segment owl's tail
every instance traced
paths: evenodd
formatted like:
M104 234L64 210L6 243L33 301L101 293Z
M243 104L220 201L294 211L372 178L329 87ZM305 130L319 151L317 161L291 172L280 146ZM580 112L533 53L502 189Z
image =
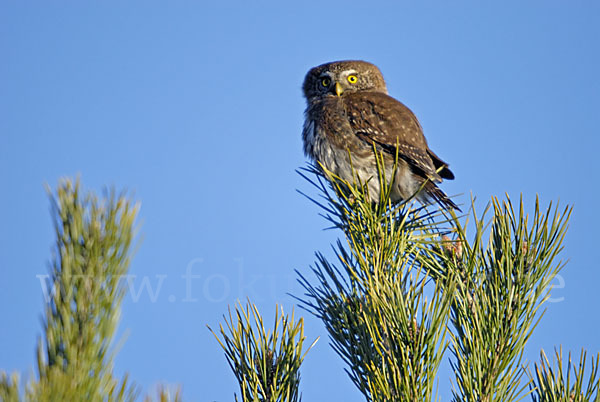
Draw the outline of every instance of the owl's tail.
M453 209L459 212L462 212L460 208L440 189L432 182L428 181L425 185L424 189L427 195L436 202L443 208L447 210Z

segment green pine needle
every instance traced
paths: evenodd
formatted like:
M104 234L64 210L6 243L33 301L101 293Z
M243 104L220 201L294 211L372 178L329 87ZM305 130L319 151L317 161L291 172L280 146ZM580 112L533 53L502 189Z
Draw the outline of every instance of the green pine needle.
M289 315L284 315L283 310L276 306L274 325L272 329L267 331L262 318L256 306L248 301L245 307L240 303L235 308L235 315L230 308L228 317L224 317L226 326L220 325L220 337L209 328L223 349L228 362L239 383L242 401L279 402L296 402L302 400L299 392L300 374L299 369L307 353L315 344L316 340L303 353L303 344L305 339L303 318L296 320L293 312Z

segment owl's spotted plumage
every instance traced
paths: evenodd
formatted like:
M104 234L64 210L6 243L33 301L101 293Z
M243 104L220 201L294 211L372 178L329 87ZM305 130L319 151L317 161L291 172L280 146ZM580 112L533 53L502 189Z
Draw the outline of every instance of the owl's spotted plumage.
M399 158L391 195L393 201L407 200L418 192L417 199L426 202L434 200L444 207L459 209L435 184L454 177L447 164L430 150L418 121L410 109L387 94L387 90L382 74L375 65L362 61L340 61L321 65L310 70L306 76L303 87L307 103L303 133L304 152L312 161L318 162L344 180L353 181L349 152L352 159L352 165L363 183L368 181L370 195L373 201L378 201L380 191L376 165L373 153L373 145L385 155L388 180L393 176L391 171L397 150Z

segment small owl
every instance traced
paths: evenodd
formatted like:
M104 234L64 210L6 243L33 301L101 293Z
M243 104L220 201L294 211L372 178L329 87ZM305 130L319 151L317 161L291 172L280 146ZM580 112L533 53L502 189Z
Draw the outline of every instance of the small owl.
M382 74L375 65L362 61L337 61L314 67L306 75L303 86L303 91L307 101L303 134L304 152L315 163L319 162L327 169L346 181L353 182L352 166L362 183L368 183L371 201L379 201L380 187L373 147L384 154L386 180L390 180L395 159L398 153L398 161L391 192L392 201L397 202L414 197L425 203L435 201L445 208L459 209L436 184L445 179L455 179L453 174L446 163L429 149L421 127L415 115L404 104L389 96Z

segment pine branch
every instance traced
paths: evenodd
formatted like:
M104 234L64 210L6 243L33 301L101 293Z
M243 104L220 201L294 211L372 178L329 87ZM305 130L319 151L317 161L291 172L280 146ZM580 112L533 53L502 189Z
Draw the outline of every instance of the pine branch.
M160 402L182 402L182 395L181 388L177 387L173 390L163 385L159 385L157 392L157 400ZM155 400L151 396L147 395L143 402L152 402Z
M57 240L50 272L50 296L45 308L44 325L44 340L39 340L37 349L39 381L30 385L26 395L28 400L41 401L76 400L100 400L117 401L134 400L138 392L128 383L127 376L120 382L112 375L112 353L110 349L120 314L120 305L126 290L120 281L127 272L131 256L131 249L134 238L134 223L138 207L112 190L100 201L92 192L82 196L79 183L66 180L59 185L56 198L51 198L54 227Z
M4 372L0 372L0 401L7 402L16 402L20 401L19 386L19 377L17 373L13 373L10 377Z
M470 243L467 238L467 223L462 224L455 216L456 236L455 240L446 239L437 250L438 261L433 258L427 260L430 264L427 268L431 276L439 280L452 272L460 278L451 312L451 322L454 329L451 348L454 358L452 365L456 374L457 386L453 391L455 401L517 401L523 398L527 384L521 385L521 379L524 373L521 364L524 347L542 315L541 307L549 296L550 282L565 264L555 261L561 249L571 211L568 207L561 211L551 205L543 212L536 200L533 218L526 215L522 201L517 212L508 198L502 203L494 197L491 207L494 213L490 223L489 241L484 241L487 225L485 218L488 208L480 218L473 212L472 216L475 233ZM433 249L430 254L435 257Z
M446 324L455 284L452 275L448 275L445 281L430 284L421 260L427 256L432 244L438 244L442 228L447 221L440 212L407 203L393 204L390 200L392 178L383 177L383 160L378 158L379 179L382 190L379 202L371 204L366 183L361 183L356 174L354 183L346 182L325 169L308 168L301 172L320 192L322 201L317 202L326 212L325 217L333 226L343 231L346 243L338 242L334 249L338 259L334 265L318 252L313 272L316 277L316 286L299 272L300 281L306 292L303 298L299 298L303 307L322 320L330 336L332 347L346 363L349 377L368 401L427 401L433 398L435 377L446 346Z
M224 317L226 326L220 325L220 331L221 338L209 328L225 352L227 360L239 383L242 401L247 402L253 401L268 402L296 402L302 400L299 391L300 374L299 369L308 351L313 347L317 340L303 353L304 331L304 323L302 318L296 321L293 311L291 315L284 315L283 310L276 306L274 325L272 330L267 331L262 318L256 306L248 301L245 308L241 303L235 307L235 315L229 309L229 317Z
M586 352L582 350L578 365L573 364L570 352L568 356L566 369L564 368L565 364L561 349L555 351L554 365L550 364L549 360L543 350L540 352L541 360L539 364L535 363L535 375L528 370L528 375L531 381L532 400L535 402L577 402L600 401L600 376L598 376L598 371L600 359L600 354L597 354L595 360L592 356L591 363L591 371L587 380L585 380L586 358Z

